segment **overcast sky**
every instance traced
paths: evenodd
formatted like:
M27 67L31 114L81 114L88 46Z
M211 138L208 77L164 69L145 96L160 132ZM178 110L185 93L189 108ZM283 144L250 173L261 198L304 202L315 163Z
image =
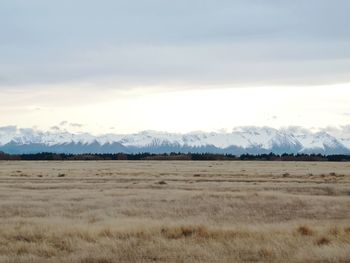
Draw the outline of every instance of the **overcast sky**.
M148 129L176 131L229 129L238 125L268 125L278 127L288 125L317 126L337 126L350 124L350 20L349 16L350 0L297 0L291 1L263 0L179 0L175 1L153 0L144 1L116 0L2 0L0 7L0 125L36 126L46 128L63 121L84 124L86 130L97 133L112 129L116 132L130 132Z

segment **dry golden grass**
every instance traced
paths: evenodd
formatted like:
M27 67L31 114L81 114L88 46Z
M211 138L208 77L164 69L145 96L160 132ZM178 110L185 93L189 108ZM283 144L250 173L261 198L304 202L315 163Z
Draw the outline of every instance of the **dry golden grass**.
M350 163L243 162L212 162L164 161L130 162L124 161L112 162L0 162L0 262L71 262L94 263L127 262L350 262Z

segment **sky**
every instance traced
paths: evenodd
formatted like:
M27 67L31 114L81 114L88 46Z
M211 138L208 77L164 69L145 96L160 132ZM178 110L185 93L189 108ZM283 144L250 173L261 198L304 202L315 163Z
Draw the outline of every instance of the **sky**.
M346 0L297 0L293 1L261 0L186 0L170 1L160 0L136 1L118 0L51 0L2 0L0 6L0 126L12 125L50 129L54 127L65 127L77 132L84 131L95 133L129 133L144 130L157 130L175 132L230 130L238 126L269 126L273 127L300 126L308 128L345 126L350 124L350 18L348 14L350 2Z

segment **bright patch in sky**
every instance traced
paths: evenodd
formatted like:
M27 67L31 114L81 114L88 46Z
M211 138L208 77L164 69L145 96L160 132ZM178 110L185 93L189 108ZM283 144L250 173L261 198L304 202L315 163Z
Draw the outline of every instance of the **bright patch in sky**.
M252 87L238 88L208 87L204 89L183 89L179 88L167 89L163 87L145 87L125 90L105 89L101 92L97 87L68 87L40 88L35 94L28 92L12 91L4 92L1 97L3 102L0 106L0 124L5 125L15 124L24 127L38 126L38 128L48 129L64 121L77 124L66 128L73 131L89 131L96 134L103 133L129 133L148 129L173 132L187 132L196 130L215 131L222 129L230 130L235 127L249 125L278 127L283 127L295 125L310 128L333 126L341 126L350 123L350 84L340 85L296 87Z

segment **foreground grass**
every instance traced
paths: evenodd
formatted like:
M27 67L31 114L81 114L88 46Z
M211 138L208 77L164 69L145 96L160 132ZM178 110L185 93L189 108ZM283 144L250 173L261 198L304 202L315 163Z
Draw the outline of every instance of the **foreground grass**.
M146 226L142 225L121 229L121 227L106 226L102 227L74 225L70 226L33 224L25 224L18 222L15 228L2 229L0 243L0 261L5 262L156 262L287 262L349 262L350 254L350 225L336 226L329 225L314 227L309 225L291 226L284 225L272 226L221 228L207 228L206 226L186 225L158 226Z
M74 262L91 263L128 262L350 262L350 186L350 164L234 162L116 162L2 162L0 166L0 262Z

